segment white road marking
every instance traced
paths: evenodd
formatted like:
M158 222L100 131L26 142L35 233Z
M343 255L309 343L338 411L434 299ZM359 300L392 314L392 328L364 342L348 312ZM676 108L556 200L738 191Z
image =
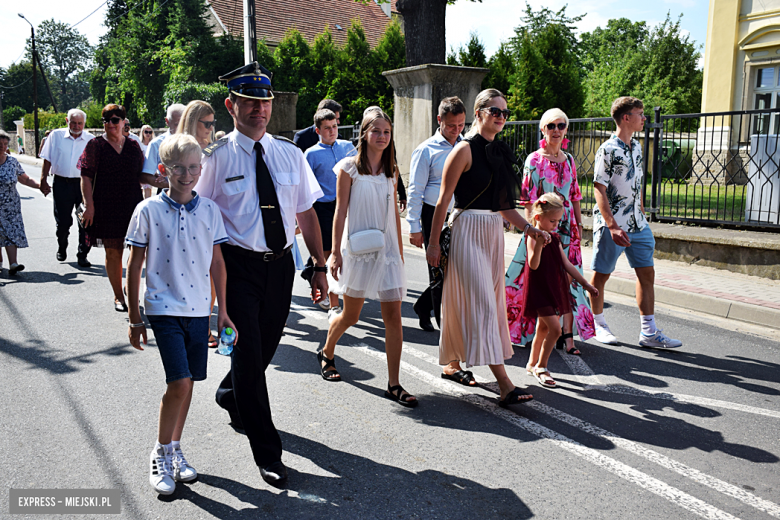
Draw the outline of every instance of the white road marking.
M745 503L776 518L780 518L780 506L750 493L741 488L706 474L632 441L623 438L613 433L537 401L532 401L526 405L595 436L603 438L628 451L668 469ZM438 365L438 360L434 357L404 343L403 352L434 365ZM497 393L499 392L497 383L481 377L475 376L479 383ZM584 372L583 366L590 371L580 358L561 354L564 358L574 358L572 364L576 366L578 371ZM595 375L589 376L584 377L596 377Z
M327 320L327 311L318 311L314 310L310 307L306 307L302 305L296 304L291 304L290 309L291 312L294 312L308 318L318 320Z
M496 416L552 443L584 459L680 506L707 519L735 519L736 517L663 482L581 444L539 424L496 406L493 401L476 394L469 393L466 389L446 380L439 379L407 362L401 360L401 367L403 371L445 393L462 399ZM385 361L385 354L365 344L361 344L354 347L367 355Z
M578 356L565 355L558 352L578 380L585 385L584 390L595 389L615 393L632 395L711 407L727 409L776 418L780 418L780 412L761 408L702 397L665 392L656 392L644 390L621 384L604 384L585 362Z

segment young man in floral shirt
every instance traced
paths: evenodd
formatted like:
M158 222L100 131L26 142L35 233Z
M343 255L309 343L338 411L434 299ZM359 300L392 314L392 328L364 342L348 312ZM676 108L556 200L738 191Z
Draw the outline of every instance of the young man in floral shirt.
M641 316L641 330L638 341L641 346L660 348L676 348L682 345L681 341L667 337L655 324L654 313L654 265L653 256L655 241L645 216L642 195L644 176L642 168L642 149L638 141L632 138L633 133L643 130L645 119L642 100L627 96L614 100L611 109L611 115L617 126L617 131L597 151L595 160L594 191L597 206L593 212L594 227L593 231L594 243L591 268L594 272L591 282L599 291L596 297L591 296L592 310L594 315L596 340L605 344L618 344L617 340L608 327L603 314L605 284L614 270L618 258L624 251L637 276L636 297Z

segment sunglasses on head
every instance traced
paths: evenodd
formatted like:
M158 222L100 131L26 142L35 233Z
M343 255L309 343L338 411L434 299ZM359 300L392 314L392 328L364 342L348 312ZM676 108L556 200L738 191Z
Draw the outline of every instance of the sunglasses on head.
M217 121L216 120L208 121L199 120L200 124L201 123L208 129L214 128L214 125L215 127Z
M549 130L553 130L557 127L561 131L567 128L567 123L563 122L561 123L557 123L557 125L554 123L550 123L545 126Z
M106 119L107 118L102 119L104 124L110 124L108 123L114 124L118 124L123 121L123 119L117 116L113 116L113 117Z
M507 108L503 110L496 107L488 107L488 108L481 109L488 112L492 117L496 117L503 116L504 119L508 119L510 112Z

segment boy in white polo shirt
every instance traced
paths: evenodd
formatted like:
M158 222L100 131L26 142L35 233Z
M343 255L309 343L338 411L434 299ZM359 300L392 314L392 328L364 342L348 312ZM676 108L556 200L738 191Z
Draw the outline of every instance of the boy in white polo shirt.
M201 147L191 135L177 134L166 139L159 149L160 159L170 186L159 195L144 200L136 207L127 232L126 243L131 248L127 272L127 284L130 326L128 334L131 345L141 351L140 337L147 343L146 328L140 314L138 294L142 269L146 255L146 291L144 295L145 312L151 325L165 370L167 387L160 406L157 443L150 456L150 483L159 494L170 495L175 491L175 481L189 482L197 478L197 473L187 462L181 450L180 442L193 391L193 382L206 379L212 275L218 299L218 328L234 327L226 312L225 299L226 271L219 244L228 240L219 208L211 200L199 197L192 189L199 179L201 170Z

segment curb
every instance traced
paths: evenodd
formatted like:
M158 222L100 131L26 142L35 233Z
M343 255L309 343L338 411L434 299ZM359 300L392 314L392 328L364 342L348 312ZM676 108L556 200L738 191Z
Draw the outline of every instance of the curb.
M771 309L741 302L736 302L727 300L656 285L654 289L656 302L683 308L726 319L740 321L780 330L780 310ZM612 277L607 281L606 289L611 292L635 298L635 281ZM587 279L592 275L592 271L586 270L585 275Z
M15 154L12 153L11 156L17 159L18 162L29 165L33 166L42 167L44 161L40 158L36 158L25 155Z

